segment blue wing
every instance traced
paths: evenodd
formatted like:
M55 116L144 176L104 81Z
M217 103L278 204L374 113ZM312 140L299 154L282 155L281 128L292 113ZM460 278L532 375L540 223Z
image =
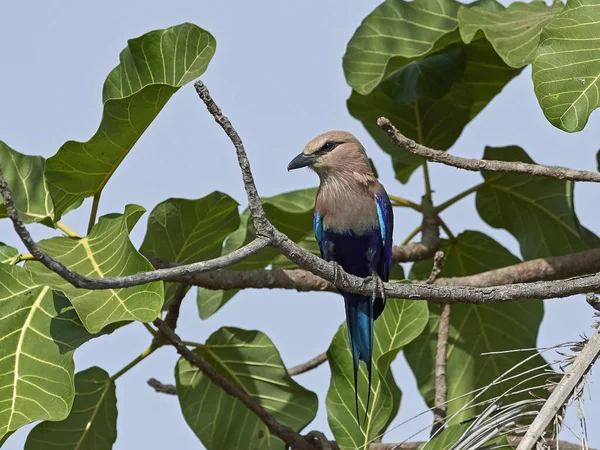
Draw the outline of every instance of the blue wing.
M392 245L393 223L393 216L392 205L387 195L384 191L375 195L380 228L382 249L377 267L377 272L381 279L386 282L389 281L389 277L392 265ZM384 309L386 301L384 298L376 298L374 304L374 320L380 316Z
M313 224L315 237L317 242L322 256L323 256L323 228L321 215L314 211Z

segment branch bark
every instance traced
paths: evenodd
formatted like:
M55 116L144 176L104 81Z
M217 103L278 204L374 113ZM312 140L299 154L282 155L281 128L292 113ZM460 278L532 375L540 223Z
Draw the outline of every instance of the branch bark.
M558 384L554 389L537 416L529 427L525 435L519 444L516 450L531 450L536 444L558 412L569 399L584 376L590 369L600 354L600 326L598 326L590 339L588 340Z
M437 344L435 366L435 390L433 414L434 414L433 423L430 436L436 436L439 430L444 427L447 411L447 381L446 377L447 355L450 320L451 305L447 304L441 304Z
M600 173L591 171L571 169L557 166L542 165L519 162L474 159L454 156L445 151L435 150L419 144L400 133L386 117L378 118L377 124L391 137L393 142L400 147L429 161L440 163L453 167L470 171L482 171L531 174L537 176L586 182L600 182Z

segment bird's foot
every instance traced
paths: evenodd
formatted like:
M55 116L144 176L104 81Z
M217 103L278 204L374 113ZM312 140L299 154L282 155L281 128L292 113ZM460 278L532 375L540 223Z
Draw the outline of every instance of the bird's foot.
M373 294L373 298L380 298L384 300L386 299L385 294L384 282L383 281L377 274L373 274L369 277L374 281Z
M340 271L340 265L335 261L330 261L331 265L332 263L333 271L333 275L334 285L338 283L339 279Z

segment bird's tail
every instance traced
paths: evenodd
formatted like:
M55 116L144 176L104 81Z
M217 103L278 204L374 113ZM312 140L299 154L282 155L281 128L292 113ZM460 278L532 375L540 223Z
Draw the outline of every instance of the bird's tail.
M364 419L365 422L368 413L371 393L371 381L373 344L374 340L373 332L374 316L373 301L371 297L363 295L350 293L344 293L346 312L346 320L348 331L348 337L353 360L356 413L357 421L360 426L358 403L358 369L360 360L364 361L367 367L368 387L368 393Z

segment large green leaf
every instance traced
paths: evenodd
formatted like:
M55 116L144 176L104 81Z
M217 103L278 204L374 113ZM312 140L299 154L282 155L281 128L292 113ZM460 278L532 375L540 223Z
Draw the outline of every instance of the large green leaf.
M318 402L316 395L300 386L289 376L277 350L269 338L261 332L224 327L211 335L204 346L198 348L196 352L215 368L220 374L243 389L246 393L254 397L275 419L299 432L315 417ZM185 420L207 449L285 449L285 444L269 432L266 426L236 398L225 393L221 388L214 384L198 369L182 358L177 364L175 371L178 395Z
M313 234L313 213L316 190L315 188L293 191L262 199L265 211L271 222L281 231L294 241L302 243ZM217 291L199 288L198 292L197 301L200 317L204 319L208 318L218 310L238 292L238 290ZM246 244L255 238L254 228L248 209L240 215L241 222L239 228L229 236L223 250L224 255ZM285 265L276 249L268 247L229 268L241 270L260 269L266 267L275 261L279 265Z
M120 64L109 73L103 88L103 115L98 131L88 142L67 141L56 154L48 160L46 172L55 204L57 219L75 202L100 192L124 158L174 93L182 86L203 74L215 52L216 42L211 34L193 24L186 23L162 30L155 30L128 41L128 46L120 53Z
M543 315L543 302L536 300L479 305L455 304L451 306L447 368L448 399L452 400L448 405L448 415L453 414L475 397L474 389L486 387L506 371L532 355L530 351L485 355L481 353L520 349L535 348L539 328ZM518 263L519 259L491 238L479 232L467 231L458 236L455 242L442 241L441 249L447 255L441 276L446 277L470 275ZM435 387L434 369L439 321L439 305L430 303L430 319L425 332L405 348L405 356L416 377L421 392L429 407L433 404ZM476 402L499 395L523 380L517 378L490 388ZM416 262L411 275L420 279L428 278L431 268L431 260ZM539 354L519 367L519 373L545 364ZM465 410L450 422L455 424L474 415L484 407ZM543 379L539 378L523 384L520 390L543 383ZM510 402L529 397L524 393L504 399ZM543 396L545 392L537 390L535 394Z
M554 126L569 132L579 131L584 128L592 111L600 105L600 60L597 55L600 48L600 4L595 0L568 0L565 9L551 22L547 24L541 36L538 50L532 65L532 74L536 96L546 117Z
M0 438L6 434L36 420L63 420L69 413L74 398L73 379L74 364L73 353L76 348L92 337L84 328L68 300L61 294L40 283L37 277L25 268L0 263Z
M0 263L15 264L19 259L19 255L20 255L19 251L15 248L7 245L1 242L0 243Z
M54 218L54 207L44 174L46 160L40 156L30 156L19 153L7 146L4 142L0 141L0 169L10 188L15 205L25 223L40 222L51 226ZM7 217L7 211L2 198L0 198L0 218Z
M111 214L101 217L88 236L81 239L74 239L67 237L59 237L41 241L39 245L46 251L68 267L84 275L94 277L106 277L130 275L145 271L151 271L153 267L135 248L129 238L130 231L145 211L142 207L135 205L127 205L124 214ZM71 301L86 328L92 333L96 333L109 324L129 320L136 320L147 322L154 320L161 310L164 296L162 282L154 282L144 285L120 289L98 290L93 291L76 288L37 262L28 262L26 266L33 270L51 286L65 293Z
M370 441L375 439L387 428L397 412L400 404L401 394L395 383L389 367L401 348L416 338L424 330L429 317L426 303L395 299L387 302L384 312L375 323L374 334L373 370L369 413L365 422L363 422L367 396L367 373L365 365L361 363L358 380L360 428L357 424L355 413L355 398L352 357L348 343L347 325L343 324L335 335L327 353L332 375L331 382L326 401L329 425L341 449L366 449Z
M494 8L478 6L471 7L465 6L461 7L458 13L459 27L461 36L465 43L469 44L480 30L491 43L496 51L508 66L519 68L531 63L538 47L540 36L544 27L558 15L564 8L563 3L556 1L550 7L542 1L534 1L530 3L514 2L507 8L499 4Z
M175 198L166 200L155 207L148 218L148 228L140 250L144 254L150 254L162 260L186 264L205 260L217 257L221 255L225 238L239 227L238 203L226 194L216 191L204 197L194 200ZM165 297L167 301L172 297L176 285L172 283L165 283Z
M348 84L359 94L369 94L391 72L401 68L417 58L422 58L454 42L458 42L460 37L456 30L458 26L457 13L460 3L454 0L418 0L411 2L400 0L386 0L364 19L349 42L343 60L344 73Z
M378 118L385 115L406 136L424 145L441 150L447 150L455 143L464 128L521 70L508 67L485 39L477 39L468 46L462 44L412 64L393 74L368 95L363 95L353 92L346 103L352 116L360 120L382 149L391 156L397 179L405 184L423 159L394 145L386 134L375 124ZM416 97L418 91L421 97Z
M25 450L111 450L117 436L116 422L117 418L117 408L114 382L104 370L98 367L91 367L75 375L75 397L72 410L66 419L58 422L43 422L37 425L30 433L25 444Z
M566 254L600 246L600 240L588 230L581 226L574 211L573 182L524 174L507 173L503 174L482 172L486 184L478 190L476 200L477 209L483 220L493 227L507 229L519 242L523 258L527 259ZM484 159L513 161L534 162L521 148L512 146L500 148L487 147L484 154Z

